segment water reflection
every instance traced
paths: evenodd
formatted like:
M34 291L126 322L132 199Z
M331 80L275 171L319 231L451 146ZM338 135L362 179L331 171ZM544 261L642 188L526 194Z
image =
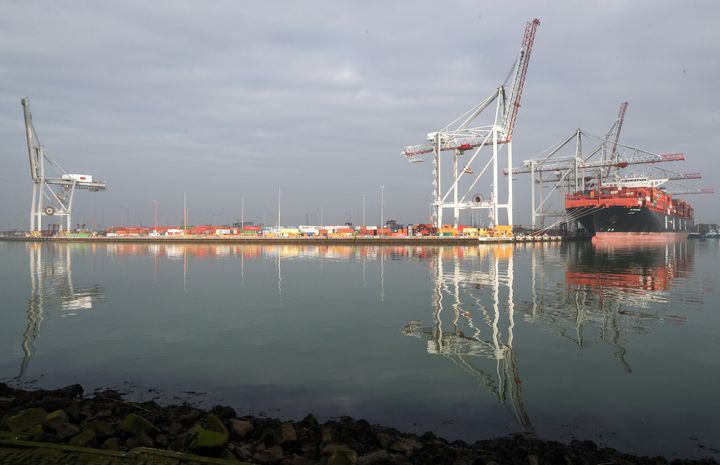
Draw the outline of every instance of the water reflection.
M564 293L558 292L545 282L546 269L553 266L553 259L545 254L533 254L531 259L532 279L532 307L526 311L529 321L548 326L558 335L573 342L579 350L592 343L607 343L614 347L614 354L626 373L632 373L632 368L627 359L626 345L632 336L649 333L646 324L650 322L684 324L687 317L661 312L662 304L669 303L669 292L672 280L685 275L692 266L693 254L688 252L689 242L628 246L590 244L564 249L572 255L566 258L565 282L566 288Z
M423 297L419 313L407 313L389 328L408 322L402 329L403 334L423 341L417 356L425 358L424 353L450 361L479 383L478 392L488 392L510 411L521 429L531 432L535 429L522 395L529 390L522 382L542 367L527 365L533 354L526 349L541 351L539 336L550 333L568 342L578 354L595 344L609 344L622 370L632 374L631 339L649 332L651 323L684 324L687 317L667 313L674 281L684 279L693 266L692 243L679 242L636 248L622 248L580 243L566 244L545 243L481 245L474 247L362 246L298 244L278 245L232 244L91 244L80 249L69 245L28 244L31 293L27 308L27 323L22 344L24 354L19 377L24 375L34 351L34 345L49 307L59 315L76 315L93 308L96 301L106 298L101 286L74 287L71 257L80 250L106 257L144 256L153 262L153 276L158 276L158 259L171 262L177 273L182 268L184 290L192 292L189 277L195 260L234 260L243 286L247 270L257 273L260 267L245 267L245 261L261 261L277 267L277 277L270 273L267 290L259 286L250 290L246 297L264 299L293 294L282 273L308 273L307 268L292 266L291 262L312 261L321 264L331 262L354 262L357 270L362 266L362 282L357 274L357 285L366 288L368 280L378 284L372 298L392 303L395 293L412 292L422 296L431 282L430 301ZM413 268L427 267L429 280L419 279L411 290L406 280L400 289L398 277L410 269L393 266L393 262L414 263ZM375 262L371 276L366 276L367 262ZM321 327L328 322L320 320L308 322ZM222 286L213 289L222 298ZM311 310L301 318L312 320ZM541 420L535 417L535 425L541 430ZM318 305L310 298L308 308ZM397 332L391 332L390 337L397 339ZM278 322L269 320L268 327Z
M52 244L29 243L27 246L29 254L29 268L31 285L27 308L27 325L22 337L23 358L18 376L19 379L25 375L34 351L34 342L37 338L42 324L45 318L45 311L49 308L56 308L61 316L76 316L79 312L91 310L95 301L102 300L106 297L103 288L97 285L93 286L76 288L73 280L72 265L72 247Z
M668 303L672 280L686 275L692 267L693 256L686 242L628 248L585 243L567 244L480 245L477 249L447 248L429 249L433 286L432 300L433 316L431 326L419 320L408 323L402 330L403 334L425 339L427 353L445 357L471 375L502 404L508 406L522 429L532 433L533 426L524 404L518 351L514 348L516 310L521 313L524 321L550 329L557 335L572 342L579 353L593 343L609 343L614 349L614 355L626 373L632 373L626 345L634 335L648 334L648 323L684 324L687 317L665 313L658 304ZM525 264L529 255L530 269L518 272L526 279L520 280L521 291L530 298L515 303L514 254L521 254ZM492 369L487 367L488 360L493 364Z
M487 390L496 396L500 404L509 405L518 423L526 431L532 431L532 424L524 406L517 352L513 349L514 325L514 263L513 259L514 245L499 244L492 247L480 246L476 249L463 251L463 258L477 251L477 258L483 259L471 261L472 266L464 266L457 252L463 249L438 249L432 264L434 288L432 302L434 311L432 326L423 328L422 321L412 321L402 329L404 334L426 339L428 353L440 355L450 360L476 379ZM477 359L491 360L495 362L493 375L479 366ZM446 313L449 320L447 327L442 320Z

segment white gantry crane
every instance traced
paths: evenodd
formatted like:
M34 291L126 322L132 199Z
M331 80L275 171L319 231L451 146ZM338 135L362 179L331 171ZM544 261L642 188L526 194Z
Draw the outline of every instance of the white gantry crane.
M73 174L66 171L54 160L48 156L40 142L33 124L29 106L29 98L21 99L24 115L31 178L33 183L33 190L30 217L30 230L32 235L39 235L42 228L42 216L49 216L64 217L67 231L72 231L72 213L74 194L77 189L89 190L94 192L106 189L106 184L86 174ZM53 175L47 175L46 170L46 160L53 170Z
M507 147L507 168L512 169L512 138L513 130L520 106L520 102L537 27L540 23L539 19L534 19L526 24L521 48L514 67L514 79L508 91L504 83L496 88L487 98L452 122L438 131L429 133L424 143L405 147L402 153L410 162L422 161L421 156L434 152L434 199L431 204L433 212L433 222L436 227L441 228L443 209L453 209L453 226L458 227L460 210L489 209L493 224L499 224L498 209L506 209L508 225L513 225L512 177L508 176L507 199L506 203L500 203L498 197L498 155L502 144ZM442 158L440 154L445 151L453 151L452 182L450 188L444 192L442 188ZM492 164L492 189L488 200L481 194L471 194L475 187ZM488 125L470 127L473 123L494 101L496 104L493 122ZM492 146L492 157L478 170L473 169L473 163L482 149L487 146ZM459 170L459 159L467 151L474 151L463 168ZM469 186L461 196L459 186L461 179L466 176Z
M565 195L594 188L600 185L617 185L628 186L634 183L652 183L659 186L671 181L702 179L701 173L678 173L655 166L660 163L686 160L683 153L657 154L619 143L619 137L628 103L624 101L620 107L618 117L605 137L598 137L577 128L572 134L532 159L524 161L522 165L503 172L509 178L518 174L531 174L531 229L544 231L563 223L572 227L576 218L568 217L563 205L560 210L552 210L552 203L559 198L564 203ZM656 175L635 173L628 176L621 176L621 171L631 165L648 165L658 172ZM685 189L672 192L674 195L712 193L710 189ZM590 151L584 150L583 142L589 139L594 142ZM560 218L546 228L544 220L547 217ZM569 149L572 154L562 154Z

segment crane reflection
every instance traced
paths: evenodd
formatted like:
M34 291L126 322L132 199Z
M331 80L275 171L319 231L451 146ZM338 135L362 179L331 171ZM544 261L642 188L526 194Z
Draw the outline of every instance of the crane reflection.
M105 290L101 286L75 287L72 270L72 247L66 245L35 243L27 244L29 259L30 285L30 294L26 312L27 324L22 336L22 343L23 357L18 378L24 377L35 350L34 343L38 336L47 310L57 310L60 316L73 316L82 311L92 310L94 302L106 299Z
M518 357L513 345L515 322L513 245L499 244L491 247L481 245L478 249L478 260L473 260L469 253L471 266L466 266L457 254L458 249L439 248L431 263L432 275L434 285L432 296L433 318L431 327L423 327L422 321L412 321L401 330L406 335L426 339L428 353L445 357L471 375L503 405L509 405L517 421L525 431L532 432L533 427L524 405ZM494 374L479 367L477 360L484 359L494 361ZM447 325L443 319L450 319Z
M482 387L510 409L519 426L526 432L533 432L533 426L524 404L519 354L513 340L537 327L571 342L579 352L594 344L608 344L625 373L632 373L627 346L632 337L649 333L649 323L685 324L686 317L669 313L667 305L673 279L684 276L692 266L692 254L686 241L629 248L610 247L591 243L557 244L548 243L481 245L476 249L438 248L430 255L432 287L432 320L429 326L419 320L409 322L402 330L403 334L427 340L427 354L443 356L475 378ZM517 288L515 267L518 256L523 265L516 273L523 277ZM519 333L515 322L518 317L526 324Z

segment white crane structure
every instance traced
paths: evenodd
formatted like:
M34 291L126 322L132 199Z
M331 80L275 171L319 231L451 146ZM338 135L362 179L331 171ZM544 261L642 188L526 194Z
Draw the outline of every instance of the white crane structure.
M568 217L564 208L564 200L566 194L592 189L600 185L618 185L629 186L633 183L654 183L660 186L669 181L699 179L703 176L699 173L679 173L653 166L658 163L674 161L684 161L685 157L683 153L660 154L654 153L619 143L619 137L628 103L624 101L620 107L618 118L605 137L598 137L577 128L572 134L521 165L504 172L510 179L513 175L531 173L531 228L535 231L538 227L543 231L563 223L571 227L574 219ZM659 175L635 174L623 177L620 171L631 165L652 165L655 170L659 171ZM557 194L561 194L563 205L560 210L553 211L551 205ZM583 142L588 139L593 140L592 151L583 151ZM695 191L686 189L675 194L698 193L708 193L706 189ZM546 228L544 220L547 217L560 218Z
M96 180L90 175L69 173L46 153L45 148L40 142L33 124L32 117L29 107L29 98L20 99L23 109L31 177L33 184L33 190L30 215L30 230L32 235L39 235L42 228L42 216L49 216L64 217L67 231L72 231L72 213L75 190L81 189L95 192L105 190L107 186L103 181ZM53 175L47 175L46 170L46 160L53 170Z
M438 228L442 227L443 209L453 209L453 226L458 227L460 210L489 209L493 224L499 223L498 209L506 209L508 225L513 225L512 177L508 177L507 198L506 203L500 203L498 195L499 150L504 144L507 148L507 168L512 169L512 138L536 31L540 23L537 18L527 23L521 47L514 66L514 79L508 91L504 83L496 88L488 97L442 129L429 133L424 143L405 147L402 153L410 162L424 161L420 157L434 152L434 171L432 211L434 225ZM442 159L441 153L445 151L452 151L452 180L450 188L445 192L442 188ZM491 166L492 179L491 192L488 200L480 194L472 194L473 190ZM496 103L493 121L490 125L473 126L474 122L492 103ZM476 172L472 164L485 146L492 146L492 157ZM460 157L467 151L473 152L463 169L459 169ZM460 194L460 180L466 176L469 183L464 193Z

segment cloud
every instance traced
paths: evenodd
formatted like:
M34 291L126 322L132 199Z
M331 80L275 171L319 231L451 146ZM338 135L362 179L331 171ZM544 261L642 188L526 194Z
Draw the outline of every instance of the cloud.
M526 159L580 127L602 134L614 120L620 101L630 101L623 141L653 151L683 151L688 155L687 171L704 170L702 185L712 185L720 167L712 152L717 145L718 96L713 84L720 71L716 57L719 34L713 22L720 8L708 0L683 9L670 2L606 2L590 5L565 2L488 3L452 1L439 10L430 2L364 2L360 4L320 1L298 3L264 2L250 6L229 1L206 4L168 0L152 2L4 2L0 7L0 133L2 141L0 196L14 200L0 204L0 228L26 225L30 193L19 99L29 95L37 129L49 152L68 170L89 172L110 182L109 192L77 196L77 221L90 223L89 216L132 208L136 221L150 223L154 198L165 207L162 217L179 219L182 193L188 191L193 200L196 221L232 221L240 196L246 196L246 216L272 217L279 183L286 192L282 215L291 223L303 222L308 210L324 208L326 218L338 222L356 214L364 193L369 207L379 210L379 185L385 185L386 211L401 222L418 222L427 219L431 164L408 165L399 154L403 146L422 142L426 133L445 125L489 94L504 79L518 51L525 21L537 16L541 19L515 135L515 159ZM515 217L527 225L529 212L525 180L518 180ZM699 220L717 221L712 198L695 196Z

